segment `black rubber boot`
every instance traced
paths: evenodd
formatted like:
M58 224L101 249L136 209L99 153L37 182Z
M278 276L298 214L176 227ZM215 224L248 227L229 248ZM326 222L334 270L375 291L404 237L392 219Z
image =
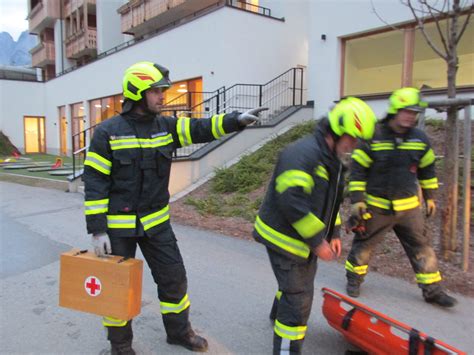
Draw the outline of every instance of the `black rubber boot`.
M457 304L457 300L453 297L448 295L448 294L443 291L441 291L430 297L425 297L425 301L428 303L432 303L442 307L448 308L453 307Z
M132 348L133 333L132 328L132 321L130 321L123 327L107 327L108 333L108 339L111 344L111 355L135 355L135 352Z
M167 343L174 345L179 345L184 347L191 351L198 352L206 352L208 349L208 343L206 339L202 337L195 334L194 331L190 331L187 336L180 338L175 338L167 337Z
M359 297L360 293L360 282L357 281L352 279L348 279L346 287L346 291L348 295L355 298Z

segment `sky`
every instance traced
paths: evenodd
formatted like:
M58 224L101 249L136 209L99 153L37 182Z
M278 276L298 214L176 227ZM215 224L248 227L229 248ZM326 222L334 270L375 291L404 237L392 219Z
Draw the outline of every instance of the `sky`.
M0 32L9 32L16 42L22 32L28 29L27 12L28 5L27 4L27 0L0 0Z

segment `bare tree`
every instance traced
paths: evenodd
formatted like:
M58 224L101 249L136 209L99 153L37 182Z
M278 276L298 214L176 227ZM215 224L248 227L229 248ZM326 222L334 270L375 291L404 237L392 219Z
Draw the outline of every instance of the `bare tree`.
M448 98L456 98L456 77L459 63L457 52L457 47L467 27L474 9L474 0L463 1L459 0L400 0L401 3L409 8L416 22L417 27L432 50L447 63L447 90ZM447 117L445 135L444 170L443 179L445 187L441 207L441 245L444 260L451 260L457 247L457 240L456 236L457 224L458 173L459 165L458 161L459 151L457 121L457 108L450 106L447 110ZM429 35L426 29L425 23L434 23L438 39ZM372 3L372 8L378 17L384 22L378 14ZM467 16L461 22L461 15Z

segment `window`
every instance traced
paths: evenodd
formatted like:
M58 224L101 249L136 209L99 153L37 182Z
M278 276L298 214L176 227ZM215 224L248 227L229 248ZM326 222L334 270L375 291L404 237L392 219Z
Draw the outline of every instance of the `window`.
M84 125L85 117L83 103L76 103L71 105L72 119L72 132L73 142L72 140L73 146L73 153L79 149L84 147L85 143L84 134L81 133L84 131Z
M46 153L45 134L45 117L34 117L24 116L24 131L25 149L25 153Z
M60 106L58 109L58 124L59 128L60 146L60 155L64 155L63 156L67 155L67 121L66 117L65 106Z
M201 104L203 100L202 83L202 78L197 78L176 82L174 82L170 88L165 91L164 104L169 108L170 112L166 111L168 115L172 111L179 115L183 115L197 117L202 117L202 110L199 104Z
M343 39L343 68L341 96L386 93L405 85L421 88L445 88L447 84L447 66L445 61L437 55L427 43L420 30L411 30L413 24L408 24L404 30L392 30ZM474 22L471 20L458 46L459 66L456 79L457 86L465 86L474 85L474 27ZM436 24L433 22L425 24L425 29L438 48L442 49L442 44L437 31ZM441 30L446 34L446 23L441 23ZM465 15L458 20L461 25L465 22Z
M117 95L111 96L93 100L90 101L90 125L91 127L99 123L120 113L122 108L123 97L121 93Z

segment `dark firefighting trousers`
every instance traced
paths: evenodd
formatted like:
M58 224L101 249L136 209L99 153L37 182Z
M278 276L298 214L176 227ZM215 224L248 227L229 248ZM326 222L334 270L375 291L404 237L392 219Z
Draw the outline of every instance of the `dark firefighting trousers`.
M154 237L121 237L111 238L112 254L127 257L135 257L137 243L150 269L154 280L158 288L158 295L164 326L168 337L178 339L185 337L192 331L189 319L189 302L187 294L187 279L182 257L179 250L174 233L171 228ZM108 341L122 343L131 341L133 337L131 326L132 321L126 322L108 317L104 317L103 323L108 330Z
M373 250L383 238L386 233L393 229L396 235L400 241L408 257L412 267L416 275L417 283L422 290L424 298L431 298L442 290L439 281L441 281L436 255L430 245L430 238L423 233L424 225L424 218L420 207L411 210L390 213L374 208L370 211L372 218L367 220L366 229L366 234L356 233L345 265L348 282L362 283L368 270L368 266Z
M314 283L317 267L317 258L311 253L309 258L304 264L300 264L281 254L267 248L267 250L272 268L278 283L278 291L276 295L271 313L271 318L275 318L273 348L273 353L299 354L302 352L302 348L307 327L307 323L311 310L314 291Z

